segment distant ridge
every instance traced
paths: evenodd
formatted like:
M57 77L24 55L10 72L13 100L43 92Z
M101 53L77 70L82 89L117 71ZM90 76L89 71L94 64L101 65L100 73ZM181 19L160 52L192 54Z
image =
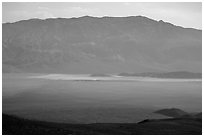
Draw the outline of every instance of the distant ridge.
M51 73L95 73L109 73L132 72L140 73L143 72L172 72L177 71L202 72L202 30L184 28L162 21L158 21L142 16L116 17L100 17L82 16L84 17L72 18L52 18L43 20L39 19L33 19L20 21L13 23L3 23L2 28L2 62L3 72L37 72L42 73L46 72Z
M57 19L62 20L77 19L86 18L99 19L103 19L118 18L136 18L134 17L141 18L146 18L146 19L158 22L169 24L174 26L181 27L187 29L193 29L202 31L201 29L193 28L185 27L177 25L172 24L172 23L161 20L157 20L149 18L145 16L140 15L134 16L102 16L100 17L94 16L84 15L86 16L75 17L71 17L67 18L63 17L47 18L43 19L37 18L33 18L22 20L11 22L5 22L1 24L11 24L20 22L29 21L40 21L51 20L55 20Z
M67 18L63 17L47 18L43 19L37 18L33 18L22 20L11 22L5 22L1 24L12 24L20 22L31 21L40 21L51 20L55 20L57 19L62 20L77 19L87 18L98 19L104 19L119 18L143 18L149 20L151 20L157 22L164 23L174 26L183 28L188 29L193 29L197 30L202 31L201 29L193 28L185 27L177 25L172 24L172 23L161 20L157 20L149 18L145 16L140 15L136 16L102 16L100 17L94 16L84 15L86 16L75 17L71 17Z
M173 72L159 73L152 72L140 73L120 73L119 76L137 76L146 77L161 78L174 78L187 79L185 78L190 79L201 79L202 77L202 73L196 73L184 71L175 71L177 72Z

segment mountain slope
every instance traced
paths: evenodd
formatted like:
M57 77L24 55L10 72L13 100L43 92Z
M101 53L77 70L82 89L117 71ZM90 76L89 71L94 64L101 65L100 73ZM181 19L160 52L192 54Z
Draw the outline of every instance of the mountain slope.
M2 134L5 135L69 135L67 134L74 135L198 135L202 134L202 119L192 118L177 118L171 119L151 120L145 120L138 123L105 123L83 124L73 124L57 123L38 121L29 120L12 116L3 113L2 118Z
M161 21L157 21L141 16L119 17L103 17L101 18L85 16L84 17L67 19L62 18L41 20L37 19L26 20L13 23L7 23L2 25L2 50L3 72L11 72L15 71L30 72L51 72L82 73L109 73L132 72L149 72L172 71L184 71L201 72L202 60L202 31L200 30L179 27L172 24Z

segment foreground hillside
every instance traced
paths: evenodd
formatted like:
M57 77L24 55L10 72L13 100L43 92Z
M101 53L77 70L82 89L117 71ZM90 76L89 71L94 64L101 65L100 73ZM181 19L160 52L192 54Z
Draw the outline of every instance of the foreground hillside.
M2 52L3 72L20 72L75 73L100 73L143 72L163 72L180 71L201 72L202 66L202 31L200 30L185 28L181 27L162 21L157 21L141 16L119 17L103 17L101 18L85 16L83 17L66 19L64 18L40 20L41 19L34 19L21 21L13 23L6 23L2 25Z
M138 135L154 135L158 134L163 135L175 135L180 134L185 135L183 134L192 135L198 135L202 134L202 119L198 118L174 118L170 119L152 120L145 120L138 123L127 123L129 124L123 123L119 124L113 123L107 123L101 124L103 123L87 124L69 124L55 123L39 121L34 121L20 118L13 116L8 115L3 113L2 118L2 123L3 121L2 128L2 134L5 135L24 135L22 134L31 135L64 135L68 134L79 135L112 135L110 134L119 135L129 135L133 134Z

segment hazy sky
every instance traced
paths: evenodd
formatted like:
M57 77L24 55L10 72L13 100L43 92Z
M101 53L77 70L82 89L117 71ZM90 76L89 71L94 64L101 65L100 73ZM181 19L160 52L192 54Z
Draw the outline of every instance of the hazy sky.
M146 2L147 3L131 2L124 2L112 3L108 2L100 3L99 2L93 3L78 3L80 2L74 3L69 2L65 3L40 3L42 2L36 3L31 2L25 3L13 3L9 2L9 3L4 2L2 8L2 19L3 23L8 22L13 22L33 18L39 18L43 19L48 18L55 18L62 17L67 18L83 16L87 15L100 17L103 16L136 16L140 15L148 17L157 20L161 20L172 23L179 26L195 28L202 29L202 6L201 2L197 3L160 3L155 3L157 2L152 3Z

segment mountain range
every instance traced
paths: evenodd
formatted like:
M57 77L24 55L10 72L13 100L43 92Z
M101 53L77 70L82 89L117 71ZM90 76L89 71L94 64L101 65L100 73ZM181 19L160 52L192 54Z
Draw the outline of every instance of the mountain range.
M43 20L39 19L33 19L20 21L12 23L6 23L2 24L2 66L3 72L15 72L62 73L114 73L129 72L133 73L152 72L166 72L179 71L202 72L202 30L199 30L191 28L185 28L171 24L162 20L158 21L142 16L116 17L97 17L83 16L85 17L73 18L63 18L47 19Z

